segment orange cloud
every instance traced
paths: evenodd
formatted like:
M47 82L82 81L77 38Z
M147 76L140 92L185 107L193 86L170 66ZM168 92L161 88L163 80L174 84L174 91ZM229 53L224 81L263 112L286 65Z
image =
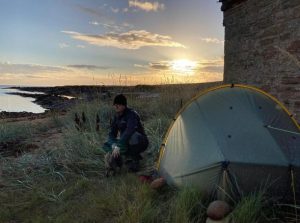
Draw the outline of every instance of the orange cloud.
M66 70L64 67L54 66L48 66L36 64L15 64L7 62L0 62L0 73L1 75L6 74L36 74L44 72L62 72Z
M207 43L223 44L224 44L224 41L222 40L220 40L216 38L201 38L201 40Z
M132 50L141 48L142 47L150 46L173 47L177 47L186 48L185 46L177 42L172 41L172 38L169 36L152 33L144 30L133 30L123 33L116 33L112 32L102 35L94 35L82 34L77 32L69 31L61 31L64 33L68 34L74 39L80 40L88 43L94 45L103 46L114 47L122 49L128 49Z
M149 12L149 11L153 11L164 10L165 7L164 4L157 2L152 2L154 3L148 2L141 2L137 0L129 0L129 7L133 7Z
M224 60L222 59L216 59L214 60L209 60L193 61L195 62L195 66L193 70L197 71L206 72L223 72ZM163 61L155 62L151 62L146 65L137 64L133 65L138 68L151 69L163 71L173 71L172 69L174 61L170 61Z
M102 66L90 65L80 64L76 64L74 65L67 65L67 67L72 68L79 69L94 70L106 70L112 68L108 66Z

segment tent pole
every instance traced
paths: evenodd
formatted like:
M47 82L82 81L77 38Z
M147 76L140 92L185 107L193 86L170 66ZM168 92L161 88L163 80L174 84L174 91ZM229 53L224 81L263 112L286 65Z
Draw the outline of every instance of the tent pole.
M272 125L267 125L264 127L268 128L280 131L293 134L300 135L300 133L295 132L283 129L271 126Z
M297 205L296 196L295 186L294 171L293 166L290 166L291 180L291 184L293 195L295 210L296 223L297 221L298 223Z
M225 201L226 197L227 189L226 185L227 187L227 177L228 179L227 171L225 168L223 171L223 183L222 181L223 187L223 193L221 195L222 200Z
M226 195L228 195L228 188L227 188L229 180L228 177L228 169L229 161L223 161L222 164L222 172L223 170L222 179L222 184L223 190L221 196L220 196L223 201L227 200L226 199Z

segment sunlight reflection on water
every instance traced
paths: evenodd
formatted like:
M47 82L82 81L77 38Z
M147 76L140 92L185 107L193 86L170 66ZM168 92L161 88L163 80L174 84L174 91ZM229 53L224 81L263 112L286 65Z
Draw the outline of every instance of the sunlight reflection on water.
M0 113L1 111L14 112L21 112L25 111L26 112L38 113L42 113L46 110L45 109L38 105L34 103L33 104L34 98L24 97L18 96L20 95L13 95L7 94L5 93L12 92L22 92L15 89L3 89L8 86L0 86Z

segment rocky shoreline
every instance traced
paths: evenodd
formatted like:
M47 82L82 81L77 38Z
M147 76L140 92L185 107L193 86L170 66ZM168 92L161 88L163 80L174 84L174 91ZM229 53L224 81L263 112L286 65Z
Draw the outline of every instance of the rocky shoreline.
M22 97L26 97L35 98L35 100L33 102L39 105L45 109L48 110L65 110L72 105L74 105L75 101L77 101L77 99L76 97L68 99L68 98L59 95L53 94L36 94L22 93L14 92L12 93L8 93L10 94L22 96Z
M16 89L24 92L13 92L7 94L17 95L23 97L27 97L34 98L33 103L37 104L44 108L45 112L41 113L23 112L10 112L4 111L0 112L0 119L19 118L25 117L38 118L47 116L50 113L54 111L57 112L65 112L77 102L78 98L73 96L67 97L59 94L61 93L65 93L64 91L60 92L55 91L53 88L49 87L45 88L25 87L11 87L11 89ZM36 92L36 90L43 93L32 94L31 92ZM24 93L27 91L29 93Z
M11 94L18 95L24 97L28 97L36 99L32 101L47 110L43 113L39 114L28 112L6 112L4 111L0 112L0 119L10 118L29 117L37 117L45 115L51 112L60 112L64 113L81 100L88 101L99 98L106 100L110 100L115 94L120 93L131 95L142 98L147 97L156 97L159 91L163 88L165 92L169 90L172 92L181 85L179 83L178 85L174 84L175 85L147 85L125 86L68 86L46 87L10 87L10 89L16 89L24 92L18 92L8 93ZM186 84L183 86L193 88L202 89L205 87L213 86L222 82L212 82L203 84L199 83L191 84ZM40 92L33 95L31 92Z
M96 86L63 86L59 87L10 87L10 89L15 89L23 92L12 92L7 94L18 95L22 97L27 97L34 98L33 103L38 104L46 110L44 113L20 112L8 112L4 111L0 112L0 119L14 118L29 117L36 117L45 116L51 112L55 112L64 113L81 100L88 101L101 97L102 98L111 98L112 89L116 89L116 87ZM35 94L31 92L40 92Z

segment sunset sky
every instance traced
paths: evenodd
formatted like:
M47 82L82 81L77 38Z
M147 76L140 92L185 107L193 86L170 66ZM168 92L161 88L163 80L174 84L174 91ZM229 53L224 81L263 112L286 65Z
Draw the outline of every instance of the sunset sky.
M39 85L43 86L64 85L103 85L111 85L160 84L217 81L222 80L223 68L224 29L222 25L222 15L219 2L208 0L66 0L0 0L0 25L1 29L0 38L0 85Z

